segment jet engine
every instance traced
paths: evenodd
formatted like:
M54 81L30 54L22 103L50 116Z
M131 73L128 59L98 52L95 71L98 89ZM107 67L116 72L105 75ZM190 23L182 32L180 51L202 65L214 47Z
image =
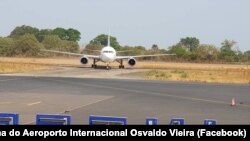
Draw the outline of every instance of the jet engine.
M129 60L128 58L128 63L130 66L134 66L136 64L136 60L134 58L130 58Z
M80 61L82 64L87 64L88 62L88 58L86 57L82 57Z

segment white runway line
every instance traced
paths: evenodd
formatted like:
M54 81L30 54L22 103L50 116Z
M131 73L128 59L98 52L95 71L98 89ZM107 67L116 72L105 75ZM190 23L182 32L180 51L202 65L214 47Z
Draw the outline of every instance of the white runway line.
M34 102L26 104L27 106L31 106L36 105L42 103L42 101L36 101L38 102Z

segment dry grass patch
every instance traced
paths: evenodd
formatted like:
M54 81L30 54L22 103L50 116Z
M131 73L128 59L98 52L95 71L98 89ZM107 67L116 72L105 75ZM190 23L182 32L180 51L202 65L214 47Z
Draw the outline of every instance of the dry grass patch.
M28 72L41 70L48 69L52 68L52 66L61 66L59 65L68 66L74 66L79 65L79 60L77 61L76 59L68 58L26 58L8 57L0 57L0 73L11 73L24 72Z
M19 64L31 64L48 65L79 65L80 63L79 59L75 58L24 58L8 57L1 57L0 60L0 62L12 63Z
M48 66L33 64L23 64L4 62L0 62L0 73L9 73L24 72L29 72L34 71L47 69L49 68Z
M149 79L160 80L166 80L183 81L202 82L208 82L227 83L242 83L249 84L250 82L250 72L240 71L239 72L233 71L224 70L222 71L211 71L189 70L152 70L144 73L145 78ZM168 77L164 77L165 75L170 76Z
M207 71L212 70L210 71L229 70L227 71L236 70L236 71L240 70L245 71L243 70L249 71L250 69L250 65L243 65L225 64L212 64L194 63L183 63L165 62L138 62L137 66L136 66L137 68L154 69L163 69L180 70L203 70Z
M145 78L150 79L168 80L187 81L208 82L229 83L241 83L250 84L250 67L249 65L245 65L223 64L212 64L190 63L178 63L156 62L141 62L139 63L138 64L138 68L145 68L162 69L159 71L160 70L156 71L155 70L145 73ZM159 73L160 74L164 76L164 73L172 77L159 77Z

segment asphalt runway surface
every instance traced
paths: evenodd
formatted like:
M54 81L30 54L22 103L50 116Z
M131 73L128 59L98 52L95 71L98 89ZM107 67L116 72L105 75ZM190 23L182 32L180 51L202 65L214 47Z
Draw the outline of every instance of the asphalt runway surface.
M88 119L90 115L114 116L128 117L128 124L145 124L146 117L157 117L159 124L169 124L171 118L184 118L186 124L203 124L203 119L216 119L219 124L250 124L250 85L231 84L199 83L161 81L122 79L94 78L88 78L41 76L22 76L0 75L0 112L18 113L20 116L20 124L35 124L35 118L36 114L68 114L72 116L72 124L88 124ZM230 106L233 97L237 106ZM106 70L98 70L101 71L108 71Z

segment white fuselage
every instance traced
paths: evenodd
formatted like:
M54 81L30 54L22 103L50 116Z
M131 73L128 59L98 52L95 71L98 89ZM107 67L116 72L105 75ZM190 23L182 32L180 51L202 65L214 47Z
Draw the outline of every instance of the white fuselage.
M110 63L115 61L116 59L116 52L114 48L109 46L104 47L101 51L100 58L100 60L106 63Z

